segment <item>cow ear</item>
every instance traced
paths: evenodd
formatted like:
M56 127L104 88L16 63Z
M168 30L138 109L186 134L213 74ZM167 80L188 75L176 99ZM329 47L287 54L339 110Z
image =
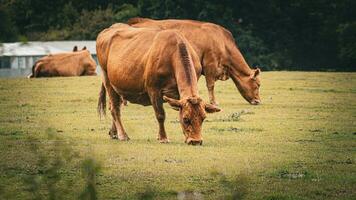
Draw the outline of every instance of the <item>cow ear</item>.
M85 45L82 49L82 50L86 50L87 48Z
M76 46L73 47L73 52L74 52L78 51L78 47Z
M216 106L215 106L211 104L205 104L205 111L208 113L220 112L222 110Z
M168 103L173 109L178 110L181 108L181 102L180 104L179 100L173 99L166 96L163 96L163 100L167 102L168 102Z
M258 68L256 68L254 72L253 78L256 78L261 72L262 71Z

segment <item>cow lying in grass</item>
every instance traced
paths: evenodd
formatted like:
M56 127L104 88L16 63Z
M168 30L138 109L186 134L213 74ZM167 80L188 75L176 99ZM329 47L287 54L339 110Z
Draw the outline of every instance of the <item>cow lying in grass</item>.
M163 107L164 101L168 102L174 109L179 110L179 118L187 144L202 144L201 127L206 116L206 112L211 113L221 111L217 107L206 103L199 97L197 85L197 80L201 73L201 65L198 57L189 43L180 33L174 30L163 30L151 28L134 28L125 24L115 24L100 33L97 38L96 44L98 60L102 69L103 81L99 98L98 107L99 113L105 113L106 95L106 91L110 99L110 107L115 127L117 132L110 135L114 138L116 134L119 140L130 140L122 125L120 113L120 107L123 98L133 103L140 104L145 106L152 105L159 124L159 129L158 140L163 143L169 142L164 126L165 114Z
M128 22L131 26L138 27L156 27L162 29L176 29L191 43L201 62L203 70L203 75L205 75L207 88L208 88L210 101L213 104L217 104L214 93L215 80L227 80L230 76L243 97L251 104L256 105L261 102L259 94L260 81L259 79L260 69L250 69L244 58L237 47L234 39L231 33L221 26L211 23L188 20L155 20L144 18L131 18Z
M70 76L77 76L92 75L96 75L96 62L92 57L89 51L87 51L85 46L82 50L78 51L76 45L72 52L55 54L51 54L43 57L37 61L35 63L32 68L32 74L28 76L28 78L43 77Z

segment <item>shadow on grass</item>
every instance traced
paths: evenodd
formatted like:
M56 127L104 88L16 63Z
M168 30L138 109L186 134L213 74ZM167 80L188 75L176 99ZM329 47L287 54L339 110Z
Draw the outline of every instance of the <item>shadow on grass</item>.
M211 188L207 188L201 191L199 190L192 190L192 189L180 191L163 191L157 189L151 185L145 187L142 192L140 192L135 195L135 199L142 199L146 200L159 199L167 199L190 200L200 200L205 199L212 196L218 197L218 199L231 200L240 200L245 199L249 191L250 185L250 179L247 174L242 173L238 175L232 177L228 177L223 174L216 171L212 171L211 174L211 180L216 181L216 185ZM216 194L212 194L212 192L220 192ZM222 190L215 190L219 188Z

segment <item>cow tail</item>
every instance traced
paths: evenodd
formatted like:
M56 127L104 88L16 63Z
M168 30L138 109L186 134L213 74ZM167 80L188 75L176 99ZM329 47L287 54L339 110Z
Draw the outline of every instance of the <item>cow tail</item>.
M99 93L98 105L97 110L100 117L105 116L106 114L106 89L104 85L104 83L102 83L100 92Z

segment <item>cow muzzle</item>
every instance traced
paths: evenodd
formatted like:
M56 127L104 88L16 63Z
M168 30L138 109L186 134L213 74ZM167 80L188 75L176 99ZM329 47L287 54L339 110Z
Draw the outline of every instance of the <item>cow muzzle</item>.
M203 140L202 139L198 139L188 138L186 142L188 145L195 145L193 146L198 145L202 145L203 144Z
M250 104L255 105L259 105L261 102L261 100L257 99L253 99L255 100L250 101Z

